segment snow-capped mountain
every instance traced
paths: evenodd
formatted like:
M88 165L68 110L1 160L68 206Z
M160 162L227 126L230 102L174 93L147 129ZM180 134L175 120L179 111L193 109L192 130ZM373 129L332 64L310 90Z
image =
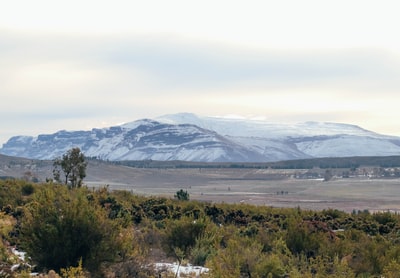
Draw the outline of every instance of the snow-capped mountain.
M221 162L227 161L234 162L255 162L320 157L368 156L400 155L400 138L382 135L363 129L357 126L345 124L310 122L289 125L271 123L263 121L214 117L202 117L187 113L162 116L154 120L144 119L118 126L87 131L61 131L51 134L34 137L24 136L16 136L9 139L0 150L0 153L13 156L41 159L52 159L59 157L72 147L79 147L86 156L110 160L175 160Z
M355 125L337 123L315 122L308 122L293 124L287 124L275 123L259 120L252 120L237 118L211 117L203 117L188 113L180 113L176 114L166 115L154 119L158 121L171 124L192 124L207 129L215 131L224 136L243 137L254 137L274 139L279 139L291 137L331 136L343 134L357 136L362 136L384 138L389 138L390 136L381 135L361 128Z
M213 161L217 162L228 161L263 161L263 156L236 143L212 131L188 124L173 125L145 119L119 126L100 129L93 129L89 131L61 131L48 135L41 135L37 137L17 136L13 137L4 145L0 152L7 155L40 159L52 159L60 156L73 147L79 147L86 156L99 158L107 160L144 160L148 159L159 160Z
M400 155L400 137L383 135L363 129L355 125L337 123L317 122L308 122L293 124L280 124L257 120L215 117L201 117L188 113L167 115L157 118L158 121L172 124L189 123L214 131L249 149L260 153L265 157L267 161L272 161L318 157L374 156Z

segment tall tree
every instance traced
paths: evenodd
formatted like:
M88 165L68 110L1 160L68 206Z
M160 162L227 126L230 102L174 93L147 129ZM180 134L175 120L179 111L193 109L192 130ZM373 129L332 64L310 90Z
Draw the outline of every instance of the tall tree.
M60 170L64 173L65 181L65 185L69 184L72 188L77 187L81 187L82 183L84 177L86 177L86 172L87 162L85 161L85 157L78 147L76 147L69 150L63 155L61 159L54 160L53 167L54 165L53 171L53 175L55 180L61 182L60 175L61 177Z

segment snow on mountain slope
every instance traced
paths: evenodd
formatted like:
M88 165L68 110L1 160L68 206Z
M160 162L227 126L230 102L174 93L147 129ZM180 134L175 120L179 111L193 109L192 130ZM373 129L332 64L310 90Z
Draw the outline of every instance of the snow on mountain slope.
M61 131L48 135L40 135L36 137L17 136L10 139L1 149L1 153L9 155L41 159L52 159L60 156L73 147L79 147L86 156L112 160L143 160L147 159L162 160L213 161L217 162L230 161L263 161L263 156L240 145L212 131L206 130L193 125L171 125L149 120L141 120L129 124L101 129L93 129L89 131Z
M306 154L298 149L296 145L292 143L285 140L281 140L265 138L255 137L232 137L228 136L231 140L237 143L247 147L249 149L259 153L265 157L264 161L270 161L291 160L296 159L311 158L312 156Z
M321 135L336 135L340 134L364 136L383 138L383 137L387 138L388 136L381 135L361 128L355 125L337 123L315 122L308 122L293 124L288 124L274 123L258 120L252 120L236 118L210 117L203 117L188 113L181 113L177 114L166 115L156 118L157 121L173 124L193 124L203 128L215 131L222 135L245 137L277 138L292 137L316 136Z
M394 155L400 155L400 138L382 135L363 129L357 126L345 124L309 122L294 124L279 124L253 120L220 118L216 117L200 117L193 114L186 113L162 116L156 120L144 119L112 127L87 131L59 131L53 134L41 135L36 137L22 136L13 137L0 149L0 153L13 156L42 159L52 159L60 156L73 147L78 147L88 156L111 160L177 160L219 162L261 162L318 157L371 156Z
M158 121L177 124L185 122L195 124L201 127L213 130L250 149L257 151L265 156L267 161L271 161L302 158L319 157L333 157L378 155L400 155L400 138L392 136L381 135L374 132L363 129L355 125L336 123L314 122L308 122L293 124L280 124L257 120L237 119L214 117L201 117L188 113L168 115L157 118Z
M387 156L396 154L400 155L399 146L392 142L377 138L346 135L342 135L338 136L305 138L302 142L295 143L299 150L314 157L332 157L337 156L338 153L343 154L340 156Z

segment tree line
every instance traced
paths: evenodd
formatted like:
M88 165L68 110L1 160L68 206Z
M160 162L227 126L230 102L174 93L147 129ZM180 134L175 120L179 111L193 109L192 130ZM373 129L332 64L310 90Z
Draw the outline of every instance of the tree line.
M152 160L130 161L115 161L111 163L139 168L245 168L264 169L268 168L277 169L312 169L317 167L323 169L331 168L335 169L367 167L400 167L400 156L358 156L356 157L337 157L315 158L289 160L274 162L259 162L255 163L251 162L237 162L233 163L229 162L201 162L179 161L160 161Z

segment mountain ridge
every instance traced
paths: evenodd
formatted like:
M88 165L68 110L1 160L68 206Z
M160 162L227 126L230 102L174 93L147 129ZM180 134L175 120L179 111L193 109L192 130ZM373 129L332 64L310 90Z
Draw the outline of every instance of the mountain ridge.
M72 147L79 147L86 156L95 157L106 160L160 160L164 161L173 160L211 162L265 162L309 158L328 157L400 155L400 137L379 134L354 125L338 123L314 122L308 122L293 124L280 124L257 120L231 119L216 117L203 117L188 113L166 115L153 119L142 119L120 125L83 131L69 131L61 130L51 134L41 134L35 137L31 136L13 136L0 148L0 153L7 155L39 159L52 159L59 157Z

